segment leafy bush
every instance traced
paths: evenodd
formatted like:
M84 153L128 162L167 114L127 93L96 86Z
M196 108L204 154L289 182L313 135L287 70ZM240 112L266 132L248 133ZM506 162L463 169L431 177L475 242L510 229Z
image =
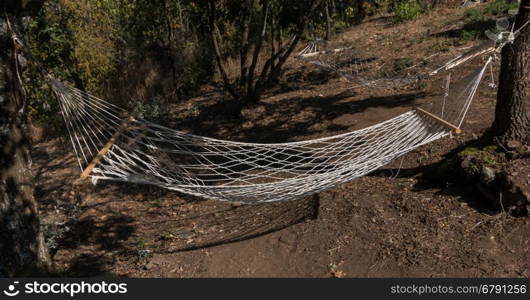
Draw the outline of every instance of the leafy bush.
M430 48L434 53L447 52L450 50L451 44L449 41L444 41L442 42L437 42L430 46Z
M135 109L135 115L140 118L156 123L163 124L167 122L169 114L167 104L158 99L153 99L152 103L144 103L138 102Z
M47 2L37 16L28 23L26 36L31 46L32 55L40 64L44 69L52 74L57 78L61 80L65 80L70 79L69 73L64 66L64 62L65 58L71 58L75 46L73 42L72 32L67 25L67 21L71 16L71 12L67 10L56 10L52 2ZM28 106L29 116L33 124L39 126L43 126L55 133L61 132L65 130L63 121L59 113L59 106L56 98L50 88L44 81L39 69L34 63L29 63L27 72L24 72L24 78L28 95Z
M515 2L513 3L506 0L497 0L490 3L484 8L470 8L465 11L464 16L468 21L477 23L485 20L486 16L499 16L508 14L509 11L513 9L517 9L518 3Z
M402 22L415 19L416 17L422 13L422 9L421 5L416 1L418 0L400 0L395 3L394 11L396 18L399 22Z
M485 9L485 13L489 15L499 16L500 15L504 15L506 14L510 11L508 10L517 9L519 5L517 2L511 2L507 0L495 0L495 1L489 4Z
M503 16L507 15L509 11L518 7L518 3L513 3L506 0L498 0L487 3L487 5L481 8L472 8L465 11L464 16L466 20L466 24L464 25L463 29L458 35L454 36L457 40L455 42L459 45L468 41L487 37L483 34L485 30L492 29L495 25L495 19L499 16Z
M466 41L470 41L479 39L482 33L480 31L476 30L463 30L461 33L461 40Z
M476 8L472 8L465 11L464 16L467 19L471 22L478 22L483 21L484 17L484 12L481 10Z
M394 71L399 73L404 71L409 68L413 65L413 59L409 57L404 57L395 61L394 66Z

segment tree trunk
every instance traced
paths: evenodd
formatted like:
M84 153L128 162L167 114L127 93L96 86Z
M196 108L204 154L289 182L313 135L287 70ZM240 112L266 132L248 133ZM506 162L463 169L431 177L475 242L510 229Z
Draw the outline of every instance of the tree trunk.
M218 39L219 32L219 28L217 26L217 15L216 0L211 0L207 2L208 7L209 29L211 41L219 72L220 72L225 88L237 102L240 98L239 94L236 91L231 83L225 67Z
M363 21L366 16L365 5L366 0L358 0L357 3L357 14L356 19L357 17L357 22L360 23Z
M285 62L294 50L303 34L309 19L323 0L311 0L306 10L300 12L301 16L298 16L297 24L292 24L294 29L293 38L283 46L281 39L281 28L278 22L273 19L276 17L269 5L269 1L260 1L261 8L261 17L253 16L253 8L257 2L253 0L245 0L242 10L246 11L241 24L235 24L241 32L240 40L241 44L240 55L240 64L241 78L239 82L233 82L229 76L224 62L227 56L222 53L220 44L221 38L217 22L227 21L219 19L217 0L210 0L206 2L208 14L210 38L218 69L225 87L235 101L240 103L242 107L247 104L254 104L258 102L265 88L269 87L278 80ZM278 35L278 46L272 48L273 53L263 66L260 71L256 70L258 61L266 35L268 18L271 24L270 32L273 38L275 30ZM248 60L251 55L252 60Z
M16 44L8 32L4 16L2 15L0 29L0 80L0 276L36 276L49 274L51 262L40 226L36 201L33 194L34 190L33 178L31 167L30 146L27 134L26 104L23 90L19 80L22 71ZM11 27L18 32L21 15L27 13L20 7L16 10L9 10L4 8L11 20ZM17 16L12 15L16 12Z
M280 32L279 41L280 45L278 47L277 53L266 62L256 83L255 86L253 95L249 95L250 102L256 102L260 99L264 89L269 87L279 79L285 63L298 44L307 26L309 18L302 18L298 24L294 35L288 43L281 47L281 30ZM322 2L322 0L313 0L313 1L306 12L306 16L311 16Z
M326 33L325 40L328 41L331 39L332 25L332 20L330 12L330 1L326 1L325 6L326 27Z
M498 139L505 144L511 141L523 143L528 143L530 135L530 122L527 97L530 86L530 25L527 25L521 32L519 36L512 45L508 44L502 51L502 60L496 108L495 119L491 131L494 137ZM521 8L516 18L515 28L519 28L530 21L530 0L521 0Z

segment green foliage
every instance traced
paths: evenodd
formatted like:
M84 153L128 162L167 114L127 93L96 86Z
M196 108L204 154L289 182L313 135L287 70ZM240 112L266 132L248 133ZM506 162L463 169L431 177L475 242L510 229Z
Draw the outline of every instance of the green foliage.
M400 73L413 66L413 59L410 57L404 57L396 60L394 64L394 71L398 73Z
M205 28L206 21L204 10L192 0L169 1L111 0L48 0L39 15L28 24L27 38L32 47L32 54L42 67L56 78L108 99L129 97L137 99L137 103L150 103L152 98L164 98L166 102L176 101L178 97L193 95L201 85L210 82L215 73L209 41ZM29 106L32 120L58 132L64 127L58 111L58 104L54 95L44 81L37 67L31 65L25 79L28 84ZM148 113L146 108L144 113L148 118L159 119L165 115L160 108ZM149 64L145 64L146 53L150 53ZM141 73L137 72L138 66L145 66ZM140 91L140 96L130 92ZM160 105L161 101L150 105Z
M135 115L139 118L147 120L155 123L162 124L167 123L169 114L167 104L161 99L154 99L148 103L137 102L135 110Z
M332 11L332 17L335 28L340 29L344 28L360 23L364 17L374 15L381 11L386 11L389 1L385 0L337 0L333 1L335 9L335 11Z
M498 146L488 146L483 148L472 147L468 147L458 153L459 158L463 160L463 159L467 157L471 157L477 160L482 163L492 166L498 165L498 152L497 154Z
M81 206L78 202L67 202L60 200L56 200L55 210L63 214L65 218L65 222L57 222L46 224L41 224L41 229L44 235L46 245L51 253L54 254L59 248L61 242L70 231L76 226L79 221L80 217L84 211L85 207Z
M46 2L39 15L29 23L27 36L32 48L32 54L41 64L44 69L60 80L74 82L81 84L88 90L96 92L109 75L115 73L116 69L114 58L116 54L114 45L111 38L113 30L112 23L104 10L97 9L93 2L85 1L64 1L52 0ZM50 113L42 110L43 106L43 99L51 105L52 109L56 109L54 97L44 85L29 84L31 104L34 120L41 121L49 124L48 117L44 115ZM31 84L40 76L37 69L33 69L29 74Z
M39 61L43 68L53 74L59 79L64 80L68 79L69 74L66 68L64 68L64 57L71 57L75 46L71 37L73 33L67 25L67 21L71 16L70 11L64 10L59 10L55 11L54 3L51 1L46 3L40 13L28 24L27 31L27 38L31 44L31 51L36 60ZM59 108L54 94L44 81L39 69L34 64L30 64L28 72L25 72L25 81L31 84L27 84L29 116L35 124L46 124L48 128L52 129L56 132L61 131L63 124L62 120L58 112ZM56 13L51 14L52 10Z
M420 4L419 4L417 0L398 0L395 4L394 11L396 18L398 22L402 22L412 20L419 16L422 12L422 8Z
M506 15L509 11L509 10L518 8L519 4L518 3L514 1L502 0L495 0L487 5L484 11L486 14L495 16Z
M485 17L484 14L483 10L475 8L470 8L465 11L464 16L468 21L473 22L478 22L483 21Z
M464 16L466 23L463 30L458 35L454 36L456 38L455 43L459 45L471 40L475 40L481 38L487 38L484 34L485 30L492 30L495 25L495 19L499 16L507 15L510 10L518 7L518 3L514 3L506 0L497 0L489 2L486 6L479 8L470 8L465 11Z
M509 11L513 9L517 9L519 4L515 2L511 2L507 0L496 0L489 3L483 8L470 8L465 11L464 16L468 22L473 22L477 23L485 20L487 16L500 16L508 14Z
M333 24L333 31L339 31L343 29L347 28L351 25L350 24L342 20L338 19Z
M447 52L448 52L453 44L449 41L447 40L445 40L441 42L437 42L431 45L430 48L434 53Z
M477 30L465 30L461 31L461 37L460 37L462 41L470 41L479 39L482 34L482 32Z

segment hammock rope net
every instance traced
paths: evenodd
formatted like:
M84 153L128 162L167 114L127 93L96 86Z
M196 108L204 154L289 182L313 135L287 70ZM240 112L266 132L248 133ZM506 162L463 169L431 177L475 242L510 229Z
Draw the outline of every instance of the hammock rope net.
M347 45L337 44L332 44L322 45L319 43L313 42L299 52L297 58L317 68L330 73L335 73L352 84L352 88L360 88L362 87L388 89L399 88L416 84L421 80L421 76L408 74L404 74L407 67L403 65L403 70L396 71L391 66L395 63L392 59L386 60L376 56L364 53Z
M431 61L438 53L429 56L416 63L410 58L395 59L391 58L383 58L373 54L369 55L346 44L338 43L311 42L297 54L297 58L309 65L329 73L336 74L352 84L349 89L361 88L378 89L398 89L417 86L421 82L443 71L447 71L468 61L479 56L491 54L497 50L496 41L490 39L482 42L442 65L438 66L439 62ZM438 68L433 69L434 65Z
M349 181L378 169L400 156L428 143L450 135L453 128L418 110L411 110L384 122L359 130L335 136L299 142L267 144L233 142L199 136L175 130L140 119L135 119L124 109L56 80L50 79L51 84L60 102L60 106L81 171L90 176L93 181L108 180L157 185L164 188L203 198L242 203L252 203L282 201L301 198ZM424 106L422 111L441 117L445 122L460 127L491 59L484 66L448 90L441 100Z

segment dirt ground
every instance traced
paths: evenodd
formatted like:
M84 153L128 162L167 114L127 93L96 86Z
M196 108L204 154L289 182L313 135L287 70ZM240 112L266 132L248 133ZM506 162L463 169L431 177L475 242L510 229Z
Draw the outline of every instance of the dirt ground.
M92 183L77 181L80 171L66 138L38 143L33 150L38 199L54 260L62 276L98 276L106 274L131 277L528 277L530 265L530 217L517 218L489 207L473 187L457 182L431 182L422 176L431 166L478 137L492 124L496 92L483 83L463 127L463 135L441 140L418 149L378 171L310 198L289 202L245 206L203 200L149 186L107 182ZM281 86L267 95L257 106L245 110L242 117L235 119L224 114L222 101L216 88L205 89L205 96L176 105L173 128L214 137L240 141L269 142L293 141L333 135L365 127L393 117L426 99L443 85L442 79L436 79L423 89L393 90L360 89L347 91L349 83L335 76L329 76L292 59ZM405 54L416 61L434 54L442 61L479 42L471 41L451 47L438 55L437 45L453 40L452 34L464 27L463 10L441 9L410 23L390 25L385 17L372 18L360 25L340 34L339 38L376 55L398 57ZM458 77L481 65L479 59L454 73Z

